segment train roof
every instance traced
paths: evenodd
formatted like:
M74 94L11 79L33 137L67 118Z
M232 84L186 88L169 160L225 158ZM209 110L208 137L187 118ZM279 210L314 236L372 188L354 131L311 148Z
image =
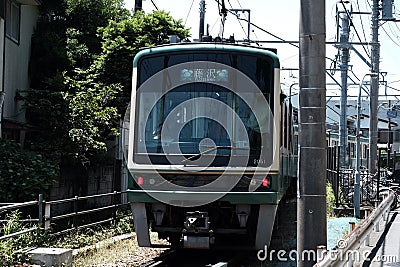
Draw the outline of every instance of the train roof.
M271 49L263 48L247 45L236 44L220 43L180 43L176 44L171 44L159 46L145 48L138 53L136 55L133 61L133 66L136 67L141 57L149 55L153 55L167 53L172 53L180 51L223 51L239 53L246 53L260 55L268 56L272 58L274 62L274 68L280 68L279 58L276 53L276 49Z

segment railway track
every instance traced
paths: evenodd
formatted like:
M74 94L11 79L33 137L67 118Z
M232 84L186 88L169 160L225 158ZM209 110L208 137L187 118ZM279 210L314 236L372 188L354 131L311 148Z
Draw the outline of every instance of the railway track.
M198 267L222 267L226 266L231 267L253 267L268 266L266 262L260 262L257 258L257 251L235 249L203 250L172 249L166 251L159 256L140 266L141 267L160 267L164 266L179 267L183 266ZM294 194L284 199L278 213L277 223L273 233L273 238L271 241L271 249L279 250L284 248L288 250L295 249L295 243L296 227L296 198ZM278 262L271 261L269 266L275 266ZM290 264L280 266L293 266Z
M227 266L232 267L247 267L260 266L260 262L257 262L256 256L256 252L252 251L242 251L240 252L236 250L186 250L170 250L142 265L140 267L179 267L187 266L194 267L223 267Z

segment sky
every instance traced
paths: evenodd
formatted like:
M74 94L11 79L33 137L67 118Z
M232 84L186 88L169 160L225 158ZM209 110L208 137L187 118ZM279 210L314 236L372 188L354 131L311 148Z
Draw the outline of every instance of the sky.
M289 41L298 41L299 32L300 0L225 0L226 7L234 9L250 9L251 17L251 22L282 39ZM388 72L384 79L389 87L386 91L390 94L400 94L400 22L384 22L380 21L379 38L381 44L380 67L380 72ZM143 0L143 10L148 13L155 9L154 4L161 10L168 11L176 19L181 19L186 26L191 28L192 39L198 38L199 26L199 0ZM298 71L289 69L298 69L299 55L297 48L289 44L263 43L262 46L277 48L281 63L281 76L282 88L286 89L291 85L298 82ZM350 29L350 42L358 42L358 35L363 42L371 42L371 15L353 15L352 20L355 27ZM359 82L365 74L370 72L369 67L351 50L350 55L351 72L348 76L354 80L354 84L349 80L348 96L357 95ZM338 1L326 0L326 41L335 41L337 37L336 14L336 8L344 9ZM209 24L210 34L214 37L221 34L221 26L218 8L217 0L206 0L206 8L205 21ZM244 40L247 35L247 23L243 21L241 25L235 16L228 14L224 31L224 38L234 34L236 40ZM371 12L372 0L355 0L351 2L352 11ZM277 39L266 33L251 26L250 40L260 40L277 41ZM333 45L327 44L326 49L326 57L334 60L339 51ZM340 94L336 85L327 85L327 96ZM394 17L400 20L400 0L394 0ZM364 57L369 58L361 44L355 47ZM134 0L125 0L126 8L134 9ZM385 99L385 87L383 84L380 88L380 99ZM247 19L248 12L239 13L240 18ZM336 71L334 75L335 79L340 82L340 72ZM327 84L335 83L332 79L327 77ZM328 69L331 64L332 60L326 59ZM370 47L365 46L365 50L370 53ZM298 89L294 84L293 89Z

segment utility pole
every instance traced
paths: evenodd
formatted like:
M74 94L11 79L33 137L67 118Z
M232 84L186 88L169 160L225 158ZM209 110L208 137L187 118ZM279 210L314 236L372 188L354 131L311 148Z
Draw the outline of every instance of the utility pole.
M205 4L205 0L201 0L200 3L200 16L199 33L199 40L201 41L204 34L205 17L205 9L206 11Z
M297 213L297 251L302 252L307 250L316 251L317 247L327 245L326 193L326 102L326 67L325 63L326 49L325 42L326 38L325 17L325 1L301 0L300 5L299 57L300 74L299 83L300 87L299 98L300 109L299 116L299 146L300 144ZM316 258L311 257L303 258L301 252L297 259L297 266L302 267L314 266Z
M141 10L142 10L142 0L135 0L135 10L134 8L135 12Z
M356 168L355 173L354 190L353 201L354 211L354 215L356 218L360 218L360 177L361 155L361 146L360 141L361 135L360 131L361 109L361 94L364 81L367 76L373 77L374 76L379 76L375 73L368 73L363 76L363 77L359 85L359 89L357 101L357 114L356 137Z
M348 12L344 11L338 12L338 16L340 17L342 22L341 27L340 43L339 47L341 52L341 62L340 66L341 74L341 87L340 110L340 122L339 126L340 138L340 161L339 163L341 168L347 167L347 159L346 161L347 153L347 145L348 141L347 126L347 86L348 73L349 51L349 47L348 43L349 39L349 33L350 27L349 20L350 20Z
M369 165L370 173L375 174L376 170L377 158L377 151L378 129L378 106L379 84L379 75L371 75L370 98L370 113L369 146ZM371 59L372 66L371 69L371 73L379 73L380 46L378 38L378 31L379 27L378 23L379 9L379 0L373 0L372 13L372 36Z

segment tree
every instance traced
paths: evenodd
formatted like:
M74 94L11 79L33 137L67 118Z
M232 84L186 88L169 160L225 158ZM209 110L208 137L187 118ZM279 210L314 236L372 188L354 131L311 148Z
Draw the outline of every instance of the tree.
M168 43L168 35L177 35L183 39L188 36L189 30L184 27L181 21L174 20L168 13L159 10L149 15L139 11L133 14L123 8L123 0L57 0L58 5L52 4L53 0L48 0L43 3L41 15L32 44L31 72L33 89L26 93L25 104L28 120L37 127L37 131L31 133L28 137L32 149L40 150L58 157L69 157L85 161L106 149L106 141L117 134L119 120L124 112L129 101L133 57L141 47Z
M130 99L132 76L132 65L133 59L136 54L141 48L146 47L165 44L169 42L169 35L177 35L182 39L186 38L189 34L189 29L185 28L181 20L175 20L167 13L163 11L155 11L149 15L142 12L135 12L133 16L129 19L117 22L112 20L107 27L99 28L99 34L102 40L102 52L96 60L94 64L98 75L102 77L103 81L108 84L113 84L118 83L122 85L123 90L119 96L118 110L121 115L125 112L126 107Z

